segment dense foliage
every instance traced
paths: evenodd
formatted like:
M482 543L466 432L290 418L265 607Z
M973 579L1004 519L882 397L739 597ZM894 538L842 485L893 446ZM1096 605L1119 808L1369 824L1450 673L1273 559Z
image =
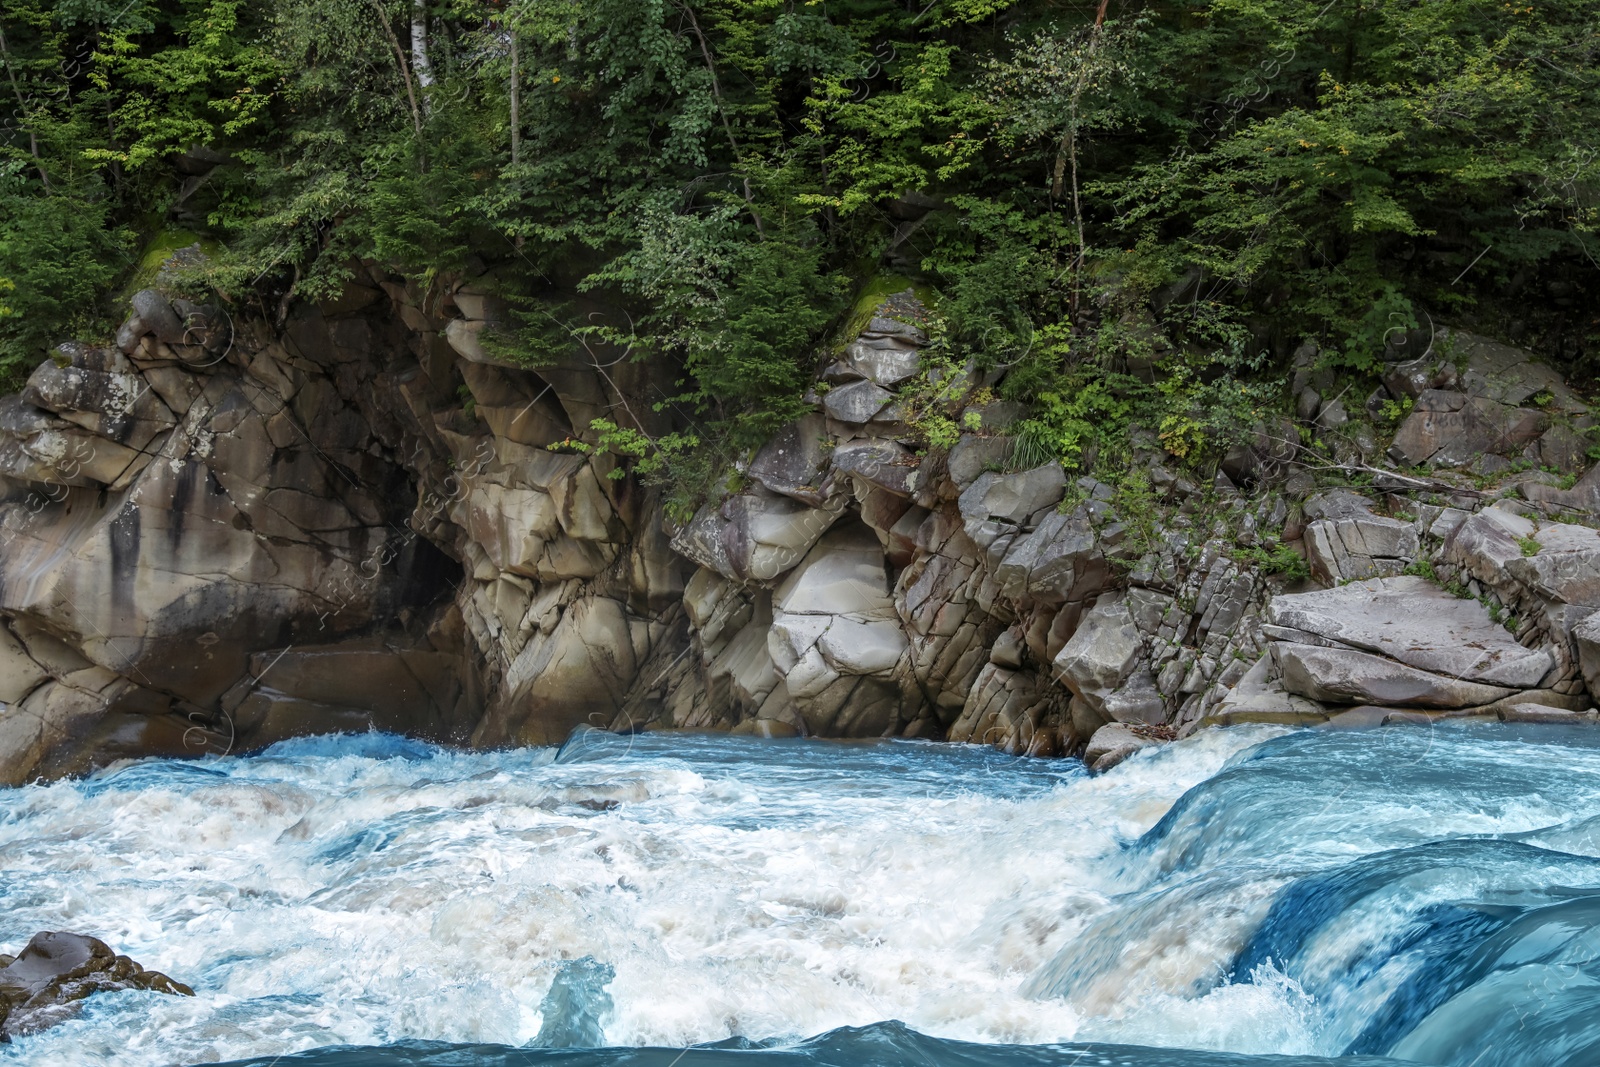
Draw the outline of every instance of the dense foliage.
M1591 0L1167 0L191 0L0 0L0 369L15 379L64 333L89 329L138 267L142 242L178 227L216 243L207 282L227 299L273 312L294 296L334 293L359 257L379 260L424 284L493 264L530 323L516 343L528 360L584 331L685 368L674 416L700 436L745 443L791 413L810 379L819 343L882 274L905 275L935 302L945 357L1013 367L1004 389L1034 401L1033 444L1071 456L1154 388L1174 452L1203 441L1206 421L1255 403L1271 368L1298 340L1315 337L1342 370L1368 372L1387 332L1431 315L1520 316L1568 361L1593 357L1596 324L1581 295L1600 281L1600 7ZM576 316L577 300L603 303L616 314ZM1148 298L1165 322L1132 315Z

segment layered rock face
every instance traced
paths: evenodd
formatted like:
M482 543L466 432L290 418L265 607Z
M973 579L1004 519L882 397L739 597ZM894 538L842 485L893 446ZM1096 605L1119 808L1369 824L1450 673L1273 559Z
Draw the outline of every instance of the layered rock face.
M344 656L341 639L357 633L382 652L343 672L363 676L363 705L378 723L446 737L468 705L452 666L463 648L445 621L422 611L446 595L460 567L405 526L414 498L396 374L381 359L389 343L368 318L331 319L306 308L276 337L256 323L232 323L221 310L174 304L142 292L116 347L65 346L33 374L23 394L0 400L0 468L10 489L0 510L0 702L0 777L15 782L35 773L73 772L123 753L193 753L303 732L327 697L307 672L314 657ZM251 657L265 649L292 649L271 674Z
M1382 717L1538 706L1576 716L1600 677L1600 536L1591 528L1600 478L1525 477L1520 499L1494 504L1462 483L1427 482L1434 505L1414 503L1419 476L1397 471L1371 493L1318 492L1293 460L1296 426L1265 423L1207 485L1188 481L1153 440L1134 442L1143 497L1047 465L1015 470L1008 405L984 400L979 372L967 370L965 431L950 450L913 451L906 404L922 382L923 309L908 292L889 299L821 373L812 412L741 463L742 485L680 525L668 519L654 494L581 442L598 415L658 433L651 405L672 391L671 372L575 344L561 360L530 369L498 356L495 334L510 317L485 280L427 294L371 269L332 302L297 307L279 325L141 292L114 346L66 345L0 408L0 778L83 772L121 756L235 751L306 733L383 728L466 745L559 743L574 727L712 729L790 736L950 738L1041 756L1083 752L1099 767L1206 723L1323 720L1345 708L1385 708ZM1412 400L1389 452L1443 470L1552 456L1573 470L1588 409L1549 371L1515 350L1462 334L1451 361L1395 361L1375 402ZM1317 373L1296 371L1301 415L1353 466L1386 461L1371 434L1343 435ZM1278 546L1277 530L1309 562L1312 583L1294 589L1240 549Z
M1421 716L1493 715L1500 718L1574 722L1594 717L1591 694L1600 664L1587 637L1600 609L1600 531L1567 523L1539 522L1527 506L1506 502L1476 512L1425 506L1405 531L1417 544L1412 570L1433 577L1403 576L1353 581L1332 589L1274 596L1267 606L1263 628L1269 652L1217 707L1219 721L1319 722L1353 705L1377 721L1412 721Z

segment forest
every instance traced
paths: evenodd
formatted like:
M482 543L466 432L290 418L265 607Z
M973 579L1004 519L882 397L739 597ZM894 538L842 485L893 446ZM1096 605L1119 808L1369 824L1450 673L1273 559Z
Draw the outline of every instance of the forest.
M554 349L595 338L634 359L672 361L682 391L659 402L674 432L644 440L629 426L598 425L601 442L688 479L706 441L747 448L799 411L831 337L884 293L914 286L928 308L935 364L1007 370L998 392L1030 403L1019 448L1071 464L1145 420L1175 456L1205 453L1282 397L1287 354L1311 340L1323 367L1355 379L1373 372L1387 338L1449 320L1535 347L1577 380L1592 380L1600 358L1600 233L1600 4L1568 0L719 0L0 0L0 375L12 389L64 338L106 336L127 293L176 248L199 247L181 281L235 309L281 319L293 299L331 299L363 259L402 273L423 290L490 269L523 323L494 340L505 355L534 367ZM958 431L932 402L913 424L931 445Z

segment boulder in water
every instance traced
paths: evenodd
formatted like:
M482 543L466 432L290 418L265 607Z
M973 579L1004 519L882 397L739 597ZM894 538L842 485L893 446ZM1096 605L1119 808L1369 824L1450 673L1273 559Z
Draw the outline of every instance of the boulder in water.
M1084 754L1084 760L1094 772L1104 772L1116 766L1139 751L1160 744L1155 731L1128 724L1114 722L1100 727L1092 737Z
M119 955L99 939L66 932L42 932L35 935L17 957L0 955L0 1040L36 1032L71 1017L77 1011L77 1003L96 993L135 989L193 997L193 989L161 973L146 970L125 955Z
M613 1011L613 1003L607 989L615 976L614 967L588 956L563 962L541 1004L542 1022L540 1032L528 1047L553 1049L596 1048L604 1044L604 1024Z

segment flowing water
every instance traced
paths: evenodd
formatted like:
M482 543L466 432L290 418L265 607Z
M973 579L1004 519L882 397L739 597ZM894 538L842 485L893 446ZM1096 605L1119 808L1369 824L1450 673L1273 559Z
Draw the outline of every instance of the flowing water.
M1600 738L1554 727L1449 726L1355 731L1212 730L1091 778L1074 762L1015 759L984 748L912 742L849 744L691 736L581 734L563 748L461 754L383 735L297 740L245 758L125 763L89 779L0 791L0 949L47 928L89 933L197 988L194 999L130 992L94 997L75 1020L0 1048L0 1065L167 1064L392 1065L892 1065L1204 1067L1414 1062L1501 1067L1600 1065Z

